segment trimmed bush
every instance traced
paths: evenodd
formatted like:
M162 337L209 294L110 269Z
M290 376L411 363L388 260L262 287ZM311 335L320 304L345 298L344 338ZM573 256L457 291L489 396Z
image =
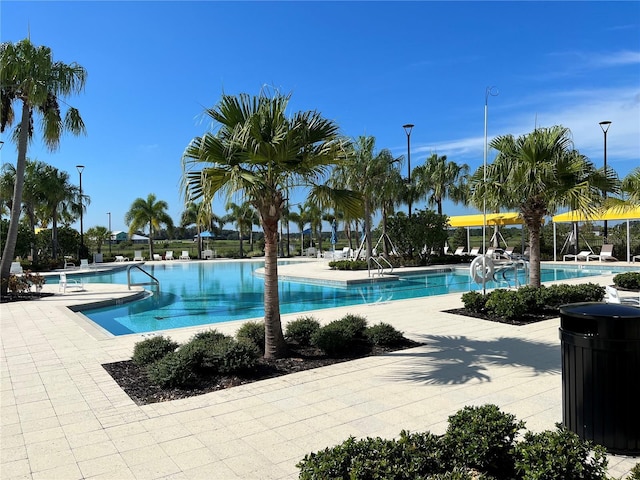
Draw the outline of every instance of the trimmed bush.
M465 309L471 312L476 313L481 313L485 311L486 305L487 297L481 293L476 291L470 291L462 294L462 300Z
M356 337L363 337L365 330L367 326L367 322L366 318L358 315L348 314L347 315L336 321L341 323L351 336Z
M190 359L176 352L170 352L160 359L147 367L147 374L150 381L155 384L165 388L187 387L193 383L197 378L194 372L194 366L191 364Z
M368 270L368 263L363 260L337 260L329 262L329 268L336 270Z
M449 424L443 439L449 457L455 466L475 468L490 474L498 474L502 478L508 478L513 471L513 460L510 456L518 431L524 428L524 422L516 421L516 417L512 414L504 413L495 405L488 404L479 407L467 406L448 418Z
M640 290L640 272L626 272L615 275L613 278L614 285L618 288L626 289L631 290Z
M296 466L300 469L299 480L350 479L383 479L412 480L427 479L427 474L441 471L439 441L438 437L430 433L414 434L402 432L399 441L370 437L359 440L351 437L341 444L316 453L307 454Z
M309 316L310 317L301 317L292 321L286 325L285 334L287 340L298 342L297 343L302 346L307 346L311 344L311 339L313 335L320 327L320 322L314 318Z
M179 344L164 336L156 336L144 340L135 344L132 360L136 365L141 366L149 365L159 360L169 353L173 352L178 348Z
M527 432L524 438L515 448L515 468L523 480L551 479L560 478L565 479L606 480L607 462L605 449L600 446L595 446L590 442L582 440L574 433L569 431L560 424L556 424L556 431L547 431L540 433Z
M214 329L208 330L196 333L192 340L205 340L215 342L221 340L225 338L229 338L228 336Z
M396 346L402 343L405 339L403 333L399 331L389 324L382 322L366 329L365 330L365 336L373 345L384 346Z
M244 340L240 341L231 338L218 342L214 347L213 358L217 359L217 371L224 374L241 372L250 370L255 366L260 355L260 352L254 344Z
M338 356L347 354L351 348L355 340L351 331L347 328L345 324L339 321L333 321L317 330L311 337L311 344L321 349L330 356Z
M486 307L487 311L504 318L508 320L512 320L522 316L528 312L526 304L522 300L517 294L517 291L511 291L500 289L490 292L487 296Z
M265 339L265 326L264 322L249 321L244 323L239 329L236 334L236 339L239 341L245 341L251 343L262 353L264 353Z

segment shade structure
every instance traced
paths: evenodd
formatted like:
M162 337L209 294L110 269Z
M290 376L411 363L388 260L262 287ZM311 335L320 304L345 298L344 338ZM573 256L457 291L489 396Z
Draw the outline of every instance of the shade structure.
M593 215L589 216L585 215L583 212L575 210L556 215L552 217L553 222L557 223L595 221L599 221L640 219L640 207L634 207L629 209L615 208L604 209Z
M203 231L205 232L201 232L200 235L201 238L212 238L216 236L212 233L208 231Z
M520 214L516 212L511 212L509 213L496 213L486 214L486 225L514 225L525 224ZM475 214L473 215L453 216L449 218L449 225L452 227L479 227L484 225L484 214Z
M629 208L614 207L601 210L593 215L586 215L580 211L575 210L556 215L551 218L554 224L554 260L556 260L555 252L557 251L555 243L555 223L576 223L590 221L626 221L627 242L627 262L631 262L631 249L630 226L630 220L640 219L640 206L636 206Z

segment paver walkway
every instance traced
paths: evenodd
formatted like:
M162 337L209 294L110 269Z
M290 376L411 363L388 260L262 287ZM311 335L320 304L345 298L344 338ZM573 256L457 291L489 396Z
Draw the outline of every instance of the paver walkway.
M425 346L339 364L181 400L138 407L118 386L101 365L110 362L129 359L141 335L111 337L65 305L129 296L126 287L90 284L85 292L71 293L37 301L2 304L1 318L1 455L0 476L3 480L26 479L291 479L298 478L296 464L307 453L337 444L351 436L395 437L402 430L444 432L448 416L465 406L492 403L524 420L531 431L551 429L562 419L559 319L516 327L448 314L442 311L461 306L460 294L316 311L312 314L324 323L350 312L365 315L371 324L386 321ZM622 477L639 459L610 456L610 474ZM203 327L168 331L169 336L182 343ZM231 322L214 326L225 333L234 334L241 322ZM597 278L601 284L611 283L611 276ZM297 315L285 315L282 322L293 320ZM321 261L312 268L323 270Z

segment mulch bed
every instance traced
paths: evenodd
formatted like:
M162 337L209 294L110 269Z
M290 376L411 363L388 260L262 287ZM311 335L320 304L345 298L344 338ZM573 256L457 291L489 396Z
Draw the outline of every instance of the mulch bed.
M525 315L516 319L508 320L502 317L481 313L472 312L462 308L454 309L444 310L445 313L448 313L465 316L501 323L520 326L538 322L541 321L556 318L560 315L558 311L550 310L537 315Z
M176 388L162 388L149 382L144 369L137 366L131 360L104 364L103 367L136 404L141 405L190 397L280 376L369 356L380 355L390 352L415 347L423 344L408 340L394 348L384 347L362 348L349 357L333 358L327 356L320 350L312 347L302 348L291 344L288 358L269 360L261 358L254 369L241 375L218 375L199 378L198 382L188 389Z

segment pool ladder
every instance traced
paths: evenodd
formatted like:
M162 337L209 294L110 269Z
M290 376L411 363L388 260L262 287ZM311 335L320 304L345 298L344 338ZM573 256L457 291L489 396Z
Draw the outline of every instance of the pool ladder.
M155 277L145 270L139 265L130 265L127 269L127 279L129 291L132 286L156 286L159 291L160 285L159 281ZM148 282L132 283L131 280L131 269L136 269L140 271L146 275L150 279Z
M372 276L371 270L372 270L371 264L373 263L375 265L374 269L375 269L378 276L382 276L386 273L393 273L393 265L385 258L381 256L376 257L370 256L368 264L369 276ZM385 272L385 268L389 267L389 272ZM387 265L387 267L384 266L383 263Z

